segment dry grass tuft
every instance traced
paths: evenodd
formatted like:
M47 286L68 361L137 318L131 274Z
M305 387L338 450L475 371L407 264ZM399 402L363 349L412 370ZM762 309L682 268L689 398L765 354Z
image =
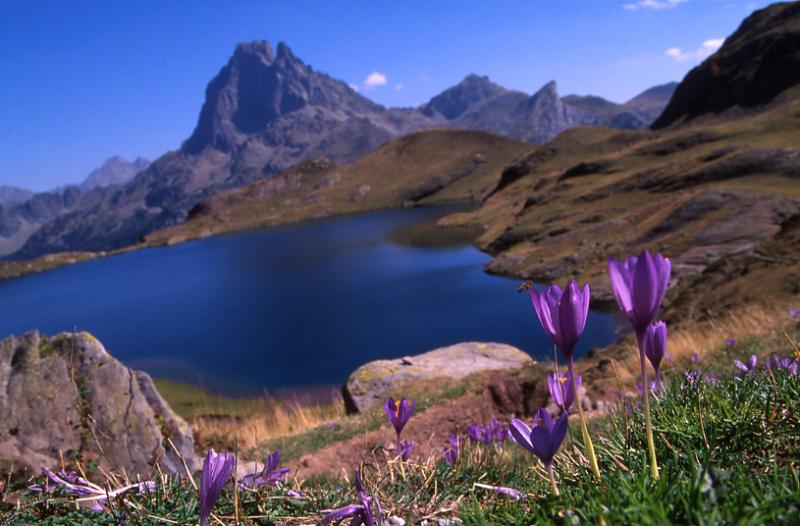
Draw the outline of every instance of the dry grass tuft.
M720 318L696 323L669 332L668 352L672 354L674 367L683 368L690 363L694 354L699 358L713 358L715 353L725 348L726 341L731 338L739 340L754 337L760 337L780 331L792 322L787 309L779 309L762 305L750 304L741 307ZM622 346L622 354L627 357L619 363L618 371L620 381L626 385L634 385L640 373L639 354L635 341L631 340ZM668 362L665 367L670 368Z
M329 401L315 402L296 400L288 401L270 398L263 399L263 408L241 416L200 416L191 420L196 444L202 449L209 446L232 449L236 442L240 450L247 450L256 447L267 440L296 434L345 417L344 403L340 395L336 394Z

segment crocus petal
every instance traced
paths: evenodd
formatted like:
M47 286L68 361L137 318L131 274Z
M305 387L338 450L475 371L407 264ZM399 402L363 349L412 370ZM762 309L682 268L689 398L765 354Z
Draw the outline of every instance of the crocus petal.
M551 292L549 287L541 294L536 291L534 287L531 287L531 298L536 313L544 330L551 339L558 345L557 338L557 331L554 323L549 301L548 300L548 294Z
M655 263L652 256L645 250L639 257L633 274L632 295L634 319L633 318L634 327L637 333L641 333L651 321L658 306L659 283Z
M549 412L545 408L541 408L537 410L534 416L534 426L532 430L538 427L544 427L548 432L552 430L554 423L552 418Z
M531 441L531 428L519 419L514 418L511 422L509 431L516 442L526 449L530 452L535 452Z
M281 449L277 449L270 455L269 455L265 462L264 472L271 472L275 470L278 466L280 462L281 453Z
M567 414L563 413L555 423L552 429L551 440L551 444L553 448L551 452L551 456L555 456L561 444L562 444L568 430L568 421Z
M588 316L590 301L590 288L588 283L585 283L582 292L582 303L583 309L582 316L582 320L579 331L579 335L583 333Z
M756 370L755 369L757 364L757 359L756 355L751 355L751 356L748 361L748 367L750 371Z
M585 320L581 320L583 312L582 297L577 284L573 279L568 284L558 304L559 320L559 336L561 343L562 350L568 357L572 352L581 334Z
M488 485L479 483L475 483L474 486L494 492L508 497L514 500L520 500L524 498L524 494L520 491L516 489L507 487L495 486Z
M628 270L622 262L613 258L608 258L608 270L613 292L620 308L627 316L633 311L630 287L631 285L630 274Z
M738 359L734 359L733 362L734 365L741 370L746 372L749 371L748 367L742 362Z
M334 521L338 521L348 517L350 517L358 513L363 513L364 509L363 505L352 504L335 510L325 510L322 512L328 514L322 519L321 524L324 525Z

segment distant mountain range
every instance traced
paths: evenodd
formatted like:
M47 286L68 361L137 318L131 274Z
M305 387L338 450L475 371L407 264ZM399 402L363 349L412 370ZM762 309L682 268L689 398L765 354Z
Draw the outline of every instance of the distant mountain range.
M518 140L541 144L569 127L588 124L630 129L647 127L667 103L676 84L658 86L621 105L596 97L560 97L553 81L532 95L502 88L485 77L471 75L418 108L386 108L357 93L345 83L318 72L297 58L286 44L280 43L275 53L266 40L238 45L229 61L209 84L196 128L178 151L166 153L131 181L90 206L64 210L37 229L13 257L28 258L51 252L71 250L106 250L132 244L151 231L182 222L193 205L213 194L262 180L287 167L310 158L324 157L338 163L352 163L391 139L413 132L436 127L487 131Z
M113 156L105 161L101 166L91 172L82 183L38 193L29 190L6 186L0 187L0 256L5 256L19 250L39 228L64 214L71 212L79 213L97 205L112 193L110 189L127 183L137 174L149 166L149 162L140 157L130 162L119 156Z
M33 196L34 192L30 190L6 185L0 185L0 206L8 206L25 201Z
M78 187L84 192L92 189L116 185L122 185L132 180L135 175L144 170L150 165L149 161L141 157L137 157L134 161L130 162L118 155L115 155L108 159L98 168L92 171L87 177Z

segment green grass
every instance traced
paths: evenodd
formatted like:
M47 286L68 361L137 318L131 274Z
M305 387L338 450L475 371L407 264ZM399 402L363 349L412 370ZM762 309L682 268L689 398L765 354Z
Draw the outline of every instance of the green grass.
M780 370L737 377L729 368L715 387L704 381L690 383L682 375L674 378L653 404L653 419L661 477L653 482L648 474L642 415L629 400L615 412L590 425L603 472L603 484L595 484L578 444L568 440L554 463L562 495L554 497L539 462L513 443L501 448L466 445L459 463L453 468L434 458L422 464L387 464L376 455L376 462L363 467L368 490L382 501L384 510L405 518L409 524L419 524L423 517L459 517L465 525L631 524L652 525L684 524L715 525L800 524L800 483L797 472L800 455L800 379ZM240 495L241 524L308 524L320 521L318 511L358 501L351 483L322 477L304 482L305 499L288 499L275 487ZM117 524L121 502L115 503L116 514L76 511L68 499L51 498L46 505L40 497L23 493L20 508L1 504L0 523L18 525ZM173 477L152 496L131 496L141 509L128 511L127 524L162 525L164 519L187 525L197 521L197 499L188 481ZM474 482L513 487L524 492L528 498L520 503L473 486ZM227 525L233 513L231 493L228 489L214 509ZM571 435L580 437L576 426Z
M199 387L186 383L161 379L153 379L159 392L177 414L185 419L189 419L199 416L213 415L236 416L243 416L251 414L263 408L265 403L263 398L239 398L227 397L211 393Z

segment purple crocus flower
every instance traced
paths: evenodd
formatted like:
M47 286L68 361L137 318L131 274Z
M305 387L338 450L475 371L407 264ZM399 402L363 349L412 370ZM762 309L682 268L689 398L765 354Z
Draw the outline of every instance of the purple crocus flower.
M653 320L662 302L668 286L671 272L671 261L660 254L651 255L646 249L638 257L632 256L623 262L613 258L608 259L608 269L613 291L619 306L629 319L635 331L640 338L644 333L647 327Z
M569 359L572 355L575 346L583 332L588 314L590 299L590 287L586 283L581 291L576 281L571 280L564 291L556 284L551 285L541 293L537 292L535 288L531 287L530 292L533 305L536 313L546 333Z
M540 294L531 286L531 296L533 305L537 315L545 331L566 356L567 368L573 384L573 391L577 391L576 380L574 369L573 350L585 327L590 301L590 291L588 283L581 290L575 280L570 280L567 285L566 290L562 291L555 283ZM583 415L580 403L579 392L574 392L577 403L578 411L584 443L595 478L599 481L601 477L593 445Z
M285 483L285 476L291 469L287 467L278 469L280 463L281 449L276 449L272 454L267 457L264 468L259 472L246 475L239 480L240 487L251 489L261 485L268 485L273 486L279 483Z
M477 424L473 424L467 427L467 431L468 437L474 442L487 442L484 432L483 426Z
M546 466L550 466L554 457L565 437L567 430L567 413L562 414L555 423L548 411L541 407L535 415L533 428L518 419L513 419L511 424L510 431L515 441L528 451L535 454Z
M516 489L507 487L495 486L488 485L479 483L475 483L474 486L494 492L498 494L506 496L514 500L521 500L525 499L525 495L520 491Z
M749 358L747 363L743 363L743 362L737 359L733 360L733 364L739 369L745 373L750 373L756 370L757 362L757 358L754 354Z
M568 411L574 400L574 390L572 385L571 376L567 373L557 372L547 376L547 382L551 398L563 411ZM582 375L577 375L575 379L576 385L580 388L582 381Z
M730 348L734 347L736 343L737 340L734 338L730 338L726 340L726 345Z
M413 453L415 446L415 441L402 441L400 444L400 456L403 461L408 461Z
M394 428L398 436L398 440L403 429L413 414L415 409L415 401L409 401L404 398L401 400L394 400L393 398L389 398L384 405L385 412L390 422Z
M155 482L149 481L132 484L113 489L104 488L81 477L72 472L61 471L57 474L45 468L42 473L53 483L68 493L78 496L74 502L90 504L91 509L95 511L103 511L101 504L107 501L135 489L140 493L151 492L155 490ZM46 489L34 484L27 489L34 493L42 493ZM48 488L48 492L54 491L52 488Z
M321 523L323 526L332 522L338 522L346 518L351 518L350 526L375 526L376 522L372 506L374 501L378 511L378 519L377 524L382 524L382 512L378 501L368 494L365 489L362 481L360 469L356 469L355 474L355 484L361 504L353 504L334 510L322 510L326 514Z
M797 376L798 372L798 362L790 358L786 358L777 356L772 356L770 360L766 365L775 369L783 369L788 371L793 376Z
M460 454L460 437L457 435L453 435L448 439L449 447L443 452L443 457L446 463L451 466L456 464L459 458Z
M519 419L513 419L510 427L510 431L514 439L524 448L538 457L545 464L554 494L559 494L553 471L552 461L563 441L568 428L567 421L568 415L565 411L555 423L546 409L540 408L536 413L533 428L529 427Z
M234 457L227 452L217 453L211 448L208 453L203 465L199 490L200 504L200 526L206 526L209 516L214 505L231 475L234 465Z
M651 255L646 249L638 257L632 256L623 262L610 257L608 261L608 271L615 297L620 308L628 318L636 333L640 355L641 379L643 384L647 385L647 374L644 343L645 333L658 312L669 284L671 269L671 261L660 254ZM654 480L658 478L658 469L649 411L649 394L643 389L643 397L645 416L646 434L650 460L651 475Z
M660 364L666 352L668 331L665 323L661 321L656 321L648 326L643 339L644 353L654 368L656 380L655 382L656 390L660 389L662 384L660 372Z
M481 442L487 444L489 444L496 441L502 444L508 437L508 431L499 420L492 418L488 425L473 424L467 427L467 433L470 439L474 442Z
M793 308L789 310L789 315L793 318L798 318L800 315L800 309L794 308Z
M493 418L486 429L486 433L490 440L491 441L496 441L501 444L505 442L509 437L508 430L498 419Z

